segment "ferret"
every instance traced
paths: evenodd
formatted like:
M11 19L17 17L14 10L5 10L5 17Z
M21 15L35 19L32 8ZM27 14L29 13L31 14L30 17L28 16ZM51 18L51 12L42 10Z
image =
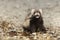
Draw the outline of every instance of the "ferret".
M32 9L31 13L28 14L23 24L24 33L25 32L29 32L30 33L37 32L41 32L46 33L46 29L43 24L44 22L43 23L43 18L41 14L42 14L42 10L41 9L35 10L37 9Z

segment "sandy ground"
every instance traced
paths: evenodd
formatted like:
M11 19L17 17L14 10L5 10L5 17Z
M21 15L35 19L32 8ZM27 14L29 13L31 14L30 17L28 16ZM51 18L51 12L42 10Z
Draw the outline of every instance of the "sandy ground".
M54 39L54 40L60 40L60 0L0 0L0 35L1 37L0 37L0 40L25 40L26 39L26 40L53 40ZM43 13L42 13L43 19L44 19L44 25L45 25L45 27L48 27L49 28L49 33L43 35L41 34L41 35L38 33L37 37L35 34L34 37L31 39L30 35L29 38L25 36L22 37L20 36L9 37L9 36L7 32L11 31L11 30L17 31L17 32L22 32L23 30L22 28L21 25L24 22L24 19L25 19L26 15L29 13L29 9L33 9L34 8L34 9L42 9ZM53 35L54 34L54 38L53 37L51 37L51 34ZM33 39L36 36L36 38L35 39ZM46 37L43 36L46 35ZM39 37L38 35L40 35ZM15 34L13 33L13 34ZM47 38L47 37L49 37ZM38 38L40 38L38 39ZM11 28L11 29L10 29ZM8 29L9 29L9 30ZM15 33L16 33L16 32ZM19 33L18 33L19 34ZM48 36L47 36L48 35ZM15 38L16 38L16 39ZM30 39L29 38L30 38ZM49 39L50 38L50 39ZM53 38L53 39L52 38Z

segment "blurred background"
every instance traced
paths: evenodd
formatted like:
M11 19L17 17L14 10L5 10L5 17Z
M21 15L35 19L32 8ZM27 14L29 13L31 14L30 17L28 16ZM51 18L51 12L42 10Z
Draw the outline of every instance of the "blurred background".
M29 12L29 8L30 10L34 8L35 9L42 9L43 13L42 14L44 22L44 26L47 27L51 28L53 30L57 31L57 33L60 33L60 0L0 0L0 25L2 29L1 28L0 32L2 32L4 28L6 30L7 27L11 27L15 28L13 29L16 30L20 31L20 28L22 32L22 30L21 27L22 29L21 24L23 23L26 16ZM12 28L11 30L13 30ZM3 26L3 24L4 24L4 25ZM8 25L9 23L9 26ZM7 25L7 26L6 27L6 25ZM60 37L59 36L59 38L60 38Z

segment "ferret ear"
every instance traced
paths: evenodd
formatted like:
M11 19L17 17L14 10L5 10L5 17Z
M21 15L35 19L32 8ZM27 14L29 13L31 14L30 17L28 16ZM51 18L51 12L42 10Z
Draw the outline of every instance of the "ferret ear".
M27 19L31 18L31 17L33 14L35 10L36 9L31 9L31 11L27 18Z
M31 12L30 17L29 15L29 19L33 14L35 10L36 9L32 9Z
M35 10L36 9L32 9L31 12L33 14Z
M41 13L42 15L42 9L39 9L39 10Z

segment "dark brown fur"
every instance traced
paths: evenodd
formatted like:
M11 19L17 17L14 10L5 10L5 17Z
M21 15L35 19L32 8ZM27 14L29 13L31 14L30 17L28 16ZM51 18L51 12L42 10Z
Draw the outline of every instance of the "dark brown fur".
M46 33L46 30L43 24L43 19L40 12L39 11L35 11L31 17L30 20L30 24L27 28L23 27L24 31L27 32L31 33L36 32L40 32L38 31L45 33ZM37 12L40 13L40 17L39 18L35 18L37 17L33 15Z

